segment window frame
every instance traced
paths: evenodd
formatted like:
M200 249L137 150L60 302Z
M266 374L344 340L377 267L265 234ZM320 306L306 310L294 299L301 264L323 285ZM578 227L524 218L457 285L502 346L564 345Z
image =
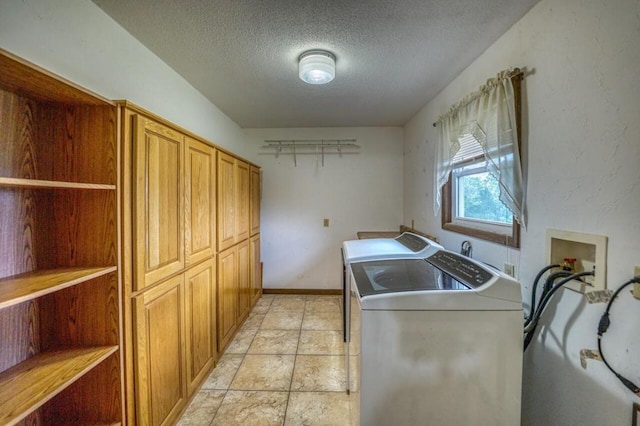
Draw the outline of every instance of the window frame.
M465 225L455 220L453 202L455 202L453 191L453 171L452 171L446 184L442 187L441 224L442 229L480 239L515 248L520 248L521 240L521 228L519 223L514 219L512 224L510 233L502 233ZM521 152L522 152L521 109L521 85L522 75L518 73L511 78L514 90L514 103L517 129L518 143Z

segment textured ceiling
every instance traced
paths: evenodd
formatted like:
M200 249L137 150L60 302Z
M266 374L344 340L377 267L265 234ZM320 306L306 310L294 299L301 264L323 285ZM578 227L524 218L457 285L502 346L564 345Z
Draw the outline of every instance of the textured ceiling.
M183 77L241 127L384 126L403 125L423 106L533 6L539 0L327 0L323 1L285 0L92 0L103 10ZM327 85L313 86L304 83L297 78L297 58L304 51L319 48L331 51L337 58L336 79Z

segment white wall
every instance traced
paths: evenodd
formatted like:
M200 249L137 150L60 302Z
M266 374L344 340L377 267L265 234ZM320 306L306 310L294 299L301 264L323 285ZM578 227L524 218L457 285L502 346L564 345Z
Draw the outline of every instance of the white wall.
M528 179L528 226L522 237L521 251L473 240L475 257L499 266L508 261L517 263L526 298L535 273L545 264L545 230L555 228L608 236L607 280L609 288L616 288L632 276L634 265L640 264L640 51L640 3L636 0L595 1L563 0L542 0L411 120L405 127L404 169L404 222L416 221L415 227L438 236L446 247L457 250L463 237L440 229L440 219L432 214L433 155L436 133L430 124L452 105L501 70L513 66L525 67L530 73L524 80L524 162ZM583 348L596 349L596 328L605 304L587 305L579 294L567 290L548 308L538 341L533 342L525 357L523 423L539 425L630 425L632 403L640 401L597 361L589 361L586 371L580 366L579 351ZM640 325L640 303L625 292L614 306L611 329L605 336L605 352L610 362L635 383L640 385L640 341L637 330Z
M26 0L18 1L2 0L0 4L0 47L45 68L109 99L127 99L207 139L240 155L248 154L240 128L172 69L134 38L94 4L87 0Z
M262 219L261 234L264 269L263 284L265 288L339 289L341 281L340 249L342 241L356 238L356 231L379 230L398 230L402 216L401 186L402 182L402 128L334 128L266 129L244 130L255 154L249 159L261 164L263 173ZM261 155L261 147L266 139L284 140L295 139L356 139L361 153L353 155L325 155L325 166L321 166L321 158L314 155L297 156L297 168L291 155ZM323 227L323 218L328 218L330 227Z

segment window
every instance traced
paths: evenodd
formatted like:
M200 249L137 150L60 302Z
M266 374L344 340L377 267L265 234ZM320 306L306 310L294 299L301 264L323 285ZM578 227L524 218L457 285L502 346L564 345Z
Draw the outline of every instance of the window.
M500 193L499 182L487 169L486 160L481 147L477 140L470 135L466 135L460 138L460 150L453 160L452 169L449 181L443 188L443 201L443 229L519 248L519 237L519 229L518 224L513 219L513 214L500 200Z
M520 224L523 220L523 196L519 152L520 130L520 73L508 77L503 71L490 87L485 86L453 108L449 114L439 120L441 137L436 158L435 188L438 196L434 201L434 210L442 209L442 229L514 247L520 247ZM486 95L497 87L504 92L492 97ZM502 83L509 78L508 85ZM499 98L504 95L504 100Z
M497 180L487 171L486 166L475 164L471 166L456 168L453 172L453 196L455 219L461 221L480 222L496 226L511 226L513 219L512 214L499 199L499 185Z

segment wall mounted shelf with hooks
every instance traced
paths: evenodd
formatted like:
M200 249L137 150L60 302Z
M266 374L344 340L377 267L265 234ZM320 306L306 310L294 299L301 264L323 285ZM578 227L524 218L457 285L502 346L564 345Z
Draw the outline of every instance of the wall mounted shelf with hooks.
M260 148L264 151L259 154L266 155L275 155L277 159L280 154L293 156L294 166L297 166L297 155L315 155L320 158L324 167L324 155L339 155L339 156L359 153L360 146L356 144L357 139L326 139L324 140L264 140L265 144Z

